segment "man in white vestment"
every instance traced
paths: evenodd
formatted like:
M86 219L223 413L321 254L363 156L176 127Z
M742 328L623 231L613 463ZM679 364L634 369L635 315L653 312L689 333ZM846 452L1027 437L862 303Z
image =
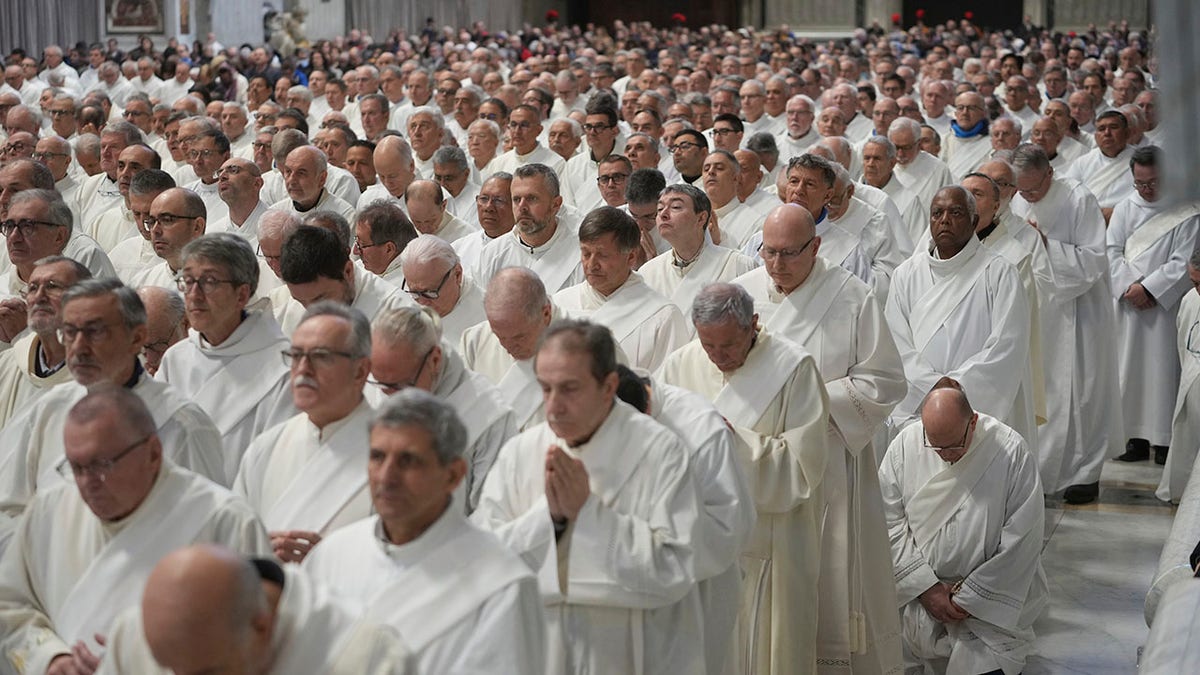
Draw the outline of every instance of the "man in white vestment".
M670 246L669 250L646 262L638 271L647 286L666 298L683 313L688 326L689 335L693 334L690 319L691 303L704 284L720 281L729 281L755 267L753 259L731 248L713 244L709 232L713 214L709 198L703 191L689 184L677 183L666 187L658 197L657 230Z
M781 158L786 159L802 154L811 146L820 140L820 136L813 125L815 109L815 105L811 98L803 94L797 94L789 99L785 107L786 121L786 128L784 132L777 135L776 138Z
M219 128L213 129L206 129L195 135L187 142L189 164L199 178L183 186L196 192L204 202L210 220L220 220L228 217L228 206L219 194L218 173L226 161L230 159L230 149L229 140Z
M988 117L984 99L979 93L968 91L960 94L956 97L954 107L954 119L950 125L950 134L945 141L942 158L946 163L953 178L958 181L965 175L975 170L981 164L989 158L992 150L988 132Z
M761 216L758 211L738 200L737 191L741 168L735 156L729 151L718 149L708 154L703 163L701 179L702 185L710 201L720 232L721 245L740 250L761 227Z
M584 213L604 204L598 182L599 168L604 159L614 154L624 154L624 140L618 127L617 101L613 96L593 96L586 104L586 116L582 122L587 146L568 160L562 173L562 194L565 202Z
M737 284L719 283L706 286L693 302L692 317L699 337L671 355L659 373L664 382L688 389L711 401L734 430L739 461L747 468L759 519L741 556L742 598L739 619L738 662L750 664L751 672L769 674L816 672L817 650L821 534L825 502L822 483L827 465L828 398L814 359L802 346L759 327L752 297Z
M250 243L252 249L258 246L258 223L269 207L260 197L263 182L261 170L250 160L239 157L234 157L225 161L216 173L218 196L227 207L227 213L224 217L212 220L205 232L230 232L243 238Z
M544 163L523 164L514 171L511 186L512 205L515 223L511 233L497 238L486 245L480 255L475 278L488 280L503 267L522 266L532 269L542 280L547 290L551 293L584 281L577 235L563 219L561 213L562 199L559 193L559 180L553 169Z
M473 275L477 269L482 250L492 241L510 233L515 223L511 199L511 174L501 172L492 175L484 180L474 201L476 212L475 222L481 227L476 233L459 239L452 244L465 269ZM477 277L481 284L485 282L484 278Z
M878 489L878 460L872 441L906 391L903 364L877 301L870 288L842 268L831 265L817 254L820 241L808 210L789 203L776 208L764 222L762 253L765 265L734 280L754 298L756 312L765 329L799 344L811 353L823 378L829 399L828 461L823 482L827 508L822 534L818 642L818 672L888 673L900 669L899 631L894 592L887 564L888 541Z
M114 623L97 675L169 675L173 672L251 672L266 675L288 675L311 672L333 675L411 675L416 672L412 657L395 628L377 624L357 615L350 603L336 597L297 565L282 566L266 558L246 559L219 545L194 545L169 554L151 571L141 603L125 611Z
M79 282L63 295L61 335L66 349L67 364L74 381L57 385L14 415L0 433L0 447L9 451L0 460L0 548L34 494L60 484L55 469L65 452L62 432L69 407L86 395L90 388L102 384L122 385L143 399L153 416L168 460L214 481L224 480L219 433L210 418L180 391L147 375L138 358L146 341L146 310L135 292L114 279L93 279Z
M270 534L274 555L286 562L300 562L329 532L368 516L371 506L363 466L363 449L367 443L367 423L374 411L362 394L370 369L371 338L369 320L359 311L334 301L321 301L309 307L292 336L291 346L282 353L290 368L291 393L298 415L261 433L246 450L233 487L260 514Z
M914 198L927 208L939 188L952 184L953 180L947 165L938 158L920 149L921 131L919 123L907 117L899 117L891 123L887 136L896 148L896 163L894 170L896 177L905 188L915 194Z
M1024 143L1014 152L1013 163L1018 193L1011 203L1012 214L1036 227L1048 256L1052 280L1045 295L1039 295L1048 421L1038 431L1037 450L1042 488L1050 495L1065 489L1064 499L1070 503L1089 503L1098 496L1101 469L1105 459L1120 454L1124 437L1118 373L1114 304L1110 291L1109 265L1105 252L1105 221L1095 196L1083 186L1068 179L1056 179L1042 147Z
M63 293L78 282L91 278L90 272L78 262L62 256L53 256L36 261L28 283L21 292L26 308L25 317L28 333L14 341L12 348L0 353L0 430L5 426L14 413L55 386L71 380L71 373L66 367L66 349L57 336L61 326Z
M570 316L607 326L633 366L649 370L657 369L670 353L688 341L690 332L678 307L647 285L633 267L641 233L631 216L615 207L602 206L587 214L580 226L578 234L585 281L554 294L554 303Z
M7 201L3 220L0 224L0 232L5 238L6 253L4 257L10 265L0 276L0 298L4 298L5 321L0 332L0 348L6 349L25 328L20 320L22 304L18 297L28 282L38 260L46 257L63 255L72 230L70 209L55 191L44 189L31 189L18 192Z
M885 136L873 136L866 141L861 150L863 165L863 182L884 192L893 200L900 212L909 240L916 240L927 229L929 204L920 201L921 193L905 185L894 170L896 165L898 152L894 144Z
M1164 208L1159 191L1161 152L1155 146L1145 146L1133 151L1130 166L1136 194L1116 204L1107 233L1107 250L1112 292L1116 305L1116 325L1118 334L1119 372L1127 449L1118 459L1134 462L1148 458L1150 448L1154 447L1156 464L1164 464L1171 439L1171 423L1180 376L1180 364L1172 356L1177 348L1176 316L1180 301L1191 287L1187 273L1187 261L1197 247L1197 234L1200 229L1200 209L1193 203L1170 209Z
M259 263L248 243L238 235L227 232L202 236L187 245L180 256L183 264L177 283L187 306L188 337L165 352L155 377L187 393L212 419L222 437L225 483L233 482L246 449L261 432L295 415L288 383L288 370L277 355L289 345L269 309L246 309L259 283Z
M418 179L411 183L405 193L405 203L408 214L414 227L419 233L435 235L450 243L474 235L479 229L456 216L448 209L447 194L439 184L431 180Z
M540 164L550 167L557 175L565 175L566 162L554 152L540 143L538 139L542 129L542 114L534 107L523 104L515 107L511 112L508 123L508 133L513 148L498 156L490 163L489 170L493 173L501 171L515 175L518 169L533 164Z
M137 173L130 181L129 196L130 211L138 233L126 239L116 245L110 253L112 265L118 278L127 284L131 283L134 277L145 270L161 262L154 247L151 229L147 222L154 199L165 191L177 187L174 179L166 172L160 170L148 169Z
M396 202L377 200L358 209L354 223L354 244L351 251L359 257L363 267L395 287L401 287L404 280L400 255L418 235L409 218Z
M836 163L814 153L791 158L786 171L786 202L800 205L809 211L817 227L817 235L821 237L824 248L822 255L832 264L843 267L869 285L874 285L873 269L863 246L865 240L858 234L849 232L836 224L829 218L829 204L835 195L839 173ZM761 233L742 251L757 254L761 244ZM848 182L848 175L843 175L843 180Z
M315 147L305 145L294 149L288 153L281 171L288 194L270 207L291 211L299 215L310 212L327 210L337 213L348 221L352 221L354 217L354 205L341 198L325 185L329 174L328 161L324 153Z
M858 189L871 186L851 181L847 171L839 164L833 163L836 176L833 193L827 205L829 222L858 239L858 247L870 266L871 287L880 303L885 303L894 270L911 252L913 246L905 225L901 220L888 217L885 212L857 197ZM842 245L835 236L830 242L830 246Z
M402 288L418 304L432 309L439 316L442 336L450 345L457 346L466 329L486 319L483 292L475 282L467 277L456 252L450 244L434 235L422 234L409 243L400 255L402 271Z
M92 223L104 212L111 208L120 206L121 198L117 183L117 161L120 154L126 147L144 142L144 137L141 131L131 123L123 121L116 121L105 125L100 134L101 142L101 172L85 179L80 185L76 197L80 223Z
M1134 147L1128 144L1130 131L1128 119L1118 111L1110 110L1098 115L1094 137L1097 146L1073 161L1062 176L1078 181L1097 199L1106 222L1110 221L1113 209L1120 202L1133 196L1135 192L1127 173Z
M369 435L356 450L366 457L366 474L375 514L335 532L306 559L304 567L339 596L356 604L362 617L397 628L417 660L417 673L545 673L546 641L560 639L546 629L536 577L527 564L493 536L467 521L452 495L468 468L460 455L468 434L453 407L428 393L410 388L389 398L370 419Z
M129 203L129 188L133 176L145 169L160 168L162 162L151 148L142 144L127 146L120 154L117 161L117 185L123 199L118 205L102 213L92 222L81 221L80 226L84 233L93 238L104 251L110 252L122 241L137 234L137 228L133 218Z
M975 234L979 216L973 194L958 185L939 189L930 208L931 244L897 267L884 314L902 357L908 386L907 394L892 414L893 433L918 418L920 403L940 378L948 376L961 381L965 390L979 401L976 406L1028 434L1036 428L1029 389L1033 374L1029 366L1030 314L1026 293L1015 267L990 249L984 248Z
M440 147L433 155L434 178L448 194L447 209L451 214L466 223L478 227L476 198L479 193L480 183L472 180L469 163L464 149L467 144L466 133L464 129L461 143L463 147L449 146Z
M920 422L906 427L888 448L879 475L891 544L897 591L901 605L906 673L1016 675L1022 671L1034 641L1032 625L1047 603L1047 585L1041 562L1045 514L1036 462L1022 436L988 414L973 411L965 393L951 380L930 393L924 403Z
M151 412L136 393L111 384L100 385L65 410L60 442L66 447L65 458L55 463L55 479L32 499L11 542L0 561L0 623L5 629L0 645L6 663L18 673L57 675L94 672L100 647L116 615L138 603L145 580L159 559L172 550L196 542L220 543L247 554L266 554L268 544L263 526L247 504L227 490L173 463L163 455L165 442Z
M1199 289L1194 293L1188 292L1180 302L1176 320L1177 355L1181 372L1173 413L1171 433L1171 451L1167 455L1163 474L1155 494L1161 500L1179 503L1192 472L1196 456L1200 453L1200 395L1200 306L1200 252L1191 254L1187 274L1192 287Z
M135 287L151 285L169 288L175 287L175 278L182 267L182 250L190 242L204 234L206 230L207 214L204 202L194 191L184 188L171 188L155 197L143 222L150 234L150 241L160 262L132 274L130 285Z
M451 344L443 340L431 308L404 307L385 311L373 321L371 371L374 388L368 392L372 402L411 386L427 391L453 407L466 427L467 437L460 455L467 465L467 471L455 494L455 501L468 515L475 509L487 475L500 449L518 430L512 411L498 390L486 377L468 369Z
M547 420L511 440L502 450L491 470L474 521L494 531L536 571L549 625L547 674L703 673L703 630L694 603L680 602L693 596L696 536L700 503L686 445L671 431L617 399L616 344L606 327L572 319L553 324L543 335L534 362L543 395Z

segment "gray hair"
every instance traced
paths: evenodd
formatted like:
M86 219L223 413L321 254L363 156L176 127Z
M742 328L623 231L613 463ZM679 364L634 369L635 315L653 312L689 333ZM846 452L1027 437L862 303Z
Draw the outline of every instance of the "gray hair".
M894 132L907 130L912 134L915 141L919 141L921 136L921 124L911 118L902 116L896 119L889 125L888 134L890 141L890 135Z
M429 116L439 131L445 130L445 118L439 109L429 105L425 105L414 108L411 112L408 118L411 122L412 118L420 114L425 114Z
M348 251L352 247L353 230L348 221L339 213L332 211L313 211L305 214L300 220L300 224L329 229L335 233L341 245Z
M568 127L573 137L579 139L583 137L584 133L582 126L575 120L569 117L564 117L556 120L551 124L565 123Z
M227 232L204 234L185 245L180 255L185 263L192 258L200 258L222 266L226 271L234 286L248 285L252 296L257 291L260 271L256 254L247 240L240 236Z
M719 324L731 319L743 328L750 328L754 321L754 301L747 291L739 285L730 283L712 283L704 286L693 302L691 310L693 324L698 326Z
M346 347L353 359L360 359L369 358L371 351L371 329L370 322L362 311L339 302L328 300L323 300L308 306L297 326L304 324L308 320L323 316L330 316L343 319L350 324L351 329L348 343Z
M261 216L258 228L260 239L278 234L283 238L300 227L302 223L297 215L290 211L281 209L269 209Z
M37 202L45 205L48 209L48 221L65 228L68 238L72 232L72 226L73 216L70 209L57 191L50 189L29 189L16 193L11 199L9 208L28 202Z
M998 126L1002 123L1007 123L1012 125L1014 132L1018 135L1023 135L1023 125L1017 118L1009 116L1003 116L998 118L993 122L993 126Z
M144 136L141 130L130 122L122 120L108 123L100 132L101 137L106 136L117 135L123 137L126 146L142 144L146 143Z
M145 307L140 298L134 290L115 278L94 278L81 281L70 288L64 293L61 303L62 308L75 299L102 297L110 294L116 297L122 320L126 328L131 329L147 324L147 317Z
M434 451L442 467L461 457L467 438L466 428L453 407L427 392L414 387L408 387L387 398L369 422L369 430L373 432L377 427L394 428L412 425L424 429L431 437Z
M1189 260L1189 266L1194 269L1200 270L1200 248L1194 251Z
M305 146L309 144L307 136L302 132L297 129L284 129L276 134L273 139L271 148L273 157L277 165L282 166L288 155L297 148Z
M502 133L498 124L492 120L484 119L478 119L468 124L468 133L471 128L478 125L492 134L499 141L502 137Z
M172 326L179 326L185 318L187 310L183 295L177 289L158 286L141 286L136 291L140 298L142 293L153 295L157 294L162 300L164 313L166 317L166 323ZM144 306L147 301L143 300Z
M466 154L461 147L454 146L443 146L434 152L432 159L432 164L450 164L455 166L459 172L467 171L469 168L468 160Z
M460 258L451 245L441 238L431 234L422 234L408 243L400 255L402 269L408 268L410 264L415 264L440 261L445 263L446 269L453 268L460 263Z
M1050 167L1049 159L1041 146L1031 143L1022 143L1014 149L1010 163L1017 174L1033 171L1043 171Z
M515 169L513 173L514 178L520 178L524 179L528 178L541 177L543 183L550 193L551 198L560 196L560 185L559 178L555 171L545 164L537 163L531 163L522 165Z
M104 383L89 388L87 394L73 405L68 412L68 419L77 424L84 424L105 416L114 416L130 434L139 437L156 434L157 426L151 413L142 398L129 389L112 384Z
M874 136L870 136L864 143L864 147L869 144L873 144L878 145L884 148L886 156L891 161L896 159L896 146L886 136L878 135Z
M393 346L404 345L409 347L418 354L424 354L440 343L442 333L439 316L429 307L406 306L393 308L380 313L375 318L372 329L386 344Z
M310 103L313 101L313 93L307 86L301 85L296 85L291 87L286 91L289 96L295 95L300 97Z
M35 268L39 268L43 266L55 264L65 264L71 269L77 283L84 280L91 279L93 276L90 270L85 266L79 262L71 258L61 255L50 255L37 260L34 263Z

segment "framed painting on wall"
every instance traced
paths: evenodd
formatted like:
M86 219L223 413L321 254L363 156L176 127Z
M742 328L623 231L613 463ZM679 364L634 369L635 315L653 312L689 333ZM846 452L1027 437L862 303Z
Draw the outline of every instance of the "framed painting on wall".
M164 33L164 0L105 0L105 8L106 28L108 33Z

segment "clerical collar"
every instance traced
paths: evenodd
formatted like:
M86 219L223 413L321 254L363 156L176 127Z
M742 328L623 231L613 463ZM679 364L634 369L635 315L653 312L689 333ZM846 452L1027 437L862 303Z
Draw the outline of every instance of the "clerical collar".
M263 580L271 582L282 588L285 587L286 576L281 566L273 560L265 558L251 558L250 561L256 569L260 578Z
M539 247L528 244L522 237L520 231L515 227L512 232L515 234L519 244L522 248L527 249L531 255L535 255L539 252L544 251L550 247L555 240L558 233L557 229L558 225L556 221L554 232L546 242Z
M705 244L702 243L695 256L688 260L684 260L680 258L676 249L672 248L672 265L681 269L686 269L696 262L702 254L705 248Z
M987 136L988 130L988 123L986 118L969 129L963 130L956 121L951 121L950 126L952 131L957 138L972 138L982 134Z
M985 240L998 226L998 222L994 221L986 227L981 230L977 231L977 238L981 241Z
M681 173L682 182L690 184L699 178L701 174L697 174L692 176L685 175Z
M299 203L293 200L292 201L293 206L298 213L305 213L314 209L320 204L325 194L325 188L322 188L318 196L318 198L311 207L306 208L302 207Z
M131 376L123 385L124 388L131 389L137 385L144 371L143 367L140 360L135 358L133 372Z
M56 365L52 366L48 365L45 360L45 353L39 337L36 349L36 358L34 366L34 373L36 377L44 379L50 377L59 371L65 366L66 362L65 358Z

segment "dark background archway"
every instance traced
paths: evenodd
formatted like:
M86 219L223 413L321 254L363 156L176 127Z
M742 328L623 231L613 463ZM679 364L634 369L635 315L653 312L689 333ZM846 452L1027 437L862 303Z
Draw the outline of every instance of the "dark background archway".
M971 11L973 15L972 23L987 28L1000 30L1017 28L1022 22L1023 3L1012 0L992 0L988 2L970 3L956 2L952 0L905 0L903 4L903 18L905 27L914 25L917 19L916 14L917 9L925 9L924 23L930 27L949 20L961 20L965 11Z

